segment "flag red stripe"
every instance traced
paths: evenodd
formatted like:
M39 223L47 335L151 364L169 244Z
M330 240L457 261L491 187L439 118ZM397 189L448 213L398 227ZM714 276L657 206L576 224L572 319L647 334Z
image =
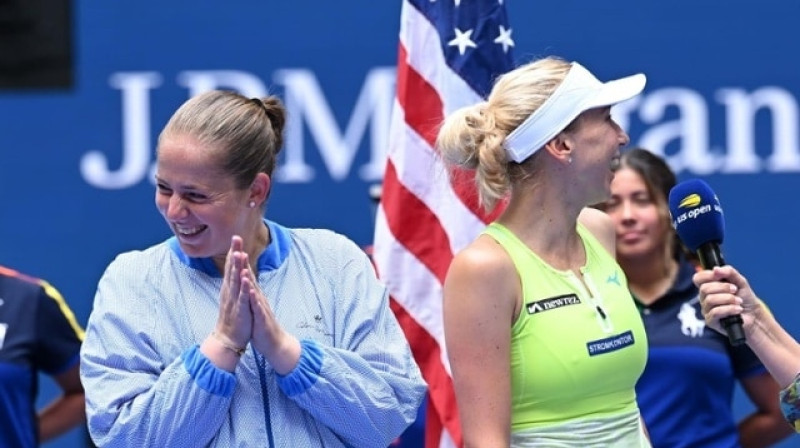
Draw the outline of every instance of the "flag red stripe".
M429 398L427 403L426 424L425 438L424 439L425 447L435 448L441 446L441 438L445 428L444 428L442 420L433 404L433 401Z
M397 81L397 98L404 111L406 121L433 149L439 127L443 119L443 105L437 92L413 67L409 65L405 47L401 43L398 50Z
M438 219L424 203L400 183L393 163L388 159L384 178L381 199L389 229L396 239L405 247L443 283L448 268L453 255L449 248L449 240Z
M443 105L436 90L409 64L405 47L401 44L398 51L399 53L397 71L397 97L399 102L404 110L406 123L412 128L435 150L435 142L438 131L443 119ZM499 215L500 209L496 210L492 213L486 213L480 205L478 196L474 181L474 171L456 170L451 173L451 184L457 196L464 205L475 213L483 222L488 223Z
M429 408L427 412L435 414L450 434L457 446L461 446L461 432L458 415L455 395L451 379L441 362L441 354L439 346L429 333L412 318L400 304L392 300L391 307L409 342L414 356L429 387L429 396L433 409ZM428 414L427 418L426 437L426 446L439 446L441 428L432 428L430 424L434 415Z

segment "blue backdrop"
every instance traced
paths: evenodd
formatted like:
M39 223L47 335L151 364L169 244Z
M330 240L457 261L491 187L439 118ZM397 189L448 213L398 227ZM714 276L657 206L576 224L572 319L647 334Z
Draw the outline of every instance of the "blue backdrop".
M149 180L155 138L173 110L193 93L211 87L237 88L253 96L271 91L285 98L290 114L287 141L267 215L289 226L330 227L365 245L371 243L373 226L368 187L380 181L393 90L400 2L381 0L263 2L254 0L167 2L122 0L111 4L78 1L73 4L74 87L67 89L0 91L0 194L5 205L0 211L0 263L47 279L62 291L83 325L88 317L96 283L106 265L120 251L148 246L170 236L153 204L153 187ZM800 320L792 309L800 288L795 281L800 238L796 235L800 182L800 121L798 114L800 63L796 60L800 3L775 0L731 0L722 4L680 0L657 2L622 0L611 2L507 0L518 62L551 54L581 61L602 79L644 71L650 79L644 95L616 113L635 143L665 154L682 179L702 176L716 190L725 211L728 232L723 247L727 260L744 271L778 317L795 336L800 336ZM81 447L82 435L77 431L49 446ZM736 412L746 413L750 406L739 397ZM45 383L42 400L48 399L53 389ZM800 446L796 437L780 446Z

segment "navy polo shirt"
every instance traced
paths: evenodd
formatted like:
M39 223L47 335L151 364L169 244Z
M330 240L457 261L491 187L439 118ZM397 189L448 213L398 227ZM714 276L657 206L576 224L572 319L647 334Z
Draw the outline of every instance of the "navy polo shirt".
M51 375L57 375L69 369L79 362L79 351L83 333L58 291L44 281L25 276L15 271L0 266L0 447L38 447L36 399L38 388L38 371Z
M696 268L687 261L681 261L675 282L667 293L648 307L638 303L649 341L649 353L646 367L636 386L637 399L654 448L671 447L739 447L737 424L734 418L732 404L735 381L767 371L747 345L732 347L725 336L706 326L700 308L698 290L691 281Z

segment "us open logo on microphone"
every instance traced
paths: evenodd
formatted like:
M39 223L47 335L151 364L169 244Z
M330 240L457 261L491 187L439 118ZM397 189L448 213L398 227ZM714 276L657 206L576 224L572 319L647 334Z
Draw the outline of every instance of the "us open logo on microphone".
M702 200L699 194L694 193L689 195L682 199L679 203L679 208L692 208L698 206L702 201Z
M683 209L689 208L690 210L680 214L674 219L673 224L675 226L682 223L688 219L694 219L703 214L713 211L722 214L723 212L716 194L714 197L714 204L709 204L701 205L702 199L700 195L696 193L693 193L683 198L678 204L678 208Z

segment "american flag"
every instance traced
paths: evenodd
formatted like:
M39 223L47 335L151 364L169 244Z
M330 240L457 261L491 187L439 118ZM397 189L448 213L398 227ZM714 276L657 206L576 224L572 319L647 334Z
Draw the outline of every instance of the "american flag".
M442 285L453 255L469 244L496 214L488 215L479 208L472 172L459 172L450 178L433 145L443 118L458 108L481 101L490 90L493 78L513 68L511 51L514 44L503 0L405 0L402 5L397 73L397 86L381 200L377 211L374 244L374 260L380 277L386 284L392 298L392 307L405 332L415 357L429 386L429 402L426 425L426 447L461 446L461 433L444 338L442 314Z

